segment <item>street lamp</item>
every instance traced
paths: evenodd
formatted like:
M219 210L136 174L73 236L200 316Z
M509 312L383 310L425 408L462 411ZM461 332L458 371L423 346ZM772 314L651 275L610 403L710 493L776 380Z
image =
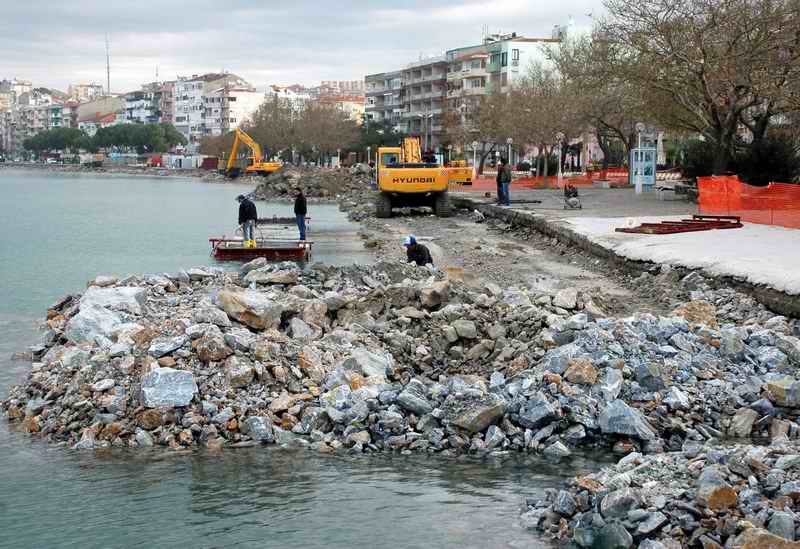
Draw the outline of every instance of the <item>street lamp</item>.
M511 150L513 142L513 138L510 137L506 140L508 153L507 154L507 163L511 164Z
M432 129L432 120L434 115L431 113L426 116L427 120L426 142L427 142L426 148L432 149L433 134ZM428 139L428 132L431 135Z
M639 122L635 126L638 138L638 145L632 159L635 167L635 194L642 194L642 167L641 134L645 131L646 127L643 123Z
M474 177L478 176L477 175L477 169L476 156L478 144L479 144L477 140L476 140L471 143L473 152L473 167Z
M337 168L341 167L341 149L339 148L337 148Z
M561 132L556 133L556 138L558 142L558 160L557 185L560 189L563 185L562 184L562 145L565 135Z
M447 148L448 150L448 159L447 161L449 165L452 161L452 152L453 146L452 144L448 144Z

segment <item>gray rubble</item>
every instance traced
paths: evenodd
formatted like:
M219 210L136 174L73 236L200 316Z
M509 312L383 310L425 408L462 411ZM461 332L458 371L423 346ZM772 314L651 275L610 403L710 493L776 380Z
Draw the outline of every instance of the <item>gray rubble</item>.
M49 309L42 344L33 348L30 374L1 404L8 418L26 432L81 449L104 447L237 447L271 443L323 452L432 452L481 455L536 451L553 460L569 459L577 447L601 447L627 454L625 466L638 460L675 460L681 470L683 491L693 472L703 486L690 496L709 506L722 488L742 492L732 475L743 473L750 489L762 481L752 461L731 461L715 448L731 437L759 439L786 446L799 436L800 381L795 377L800 351L793 322L773 315L762 322L728 323L719 317L711 288L677 308L672 315L659 317L644 313L622 318L606 318L588 296L576 291L554 296L521 288L469 288L429 269L386 261L373 266L331 267L253 262L237 273L202 267L174 274L101 280L105 286L62 299ZM565 516L573 506L565 495L532 506L528 521L576 540L602 539L615 546L660 535L675 519L662 504L642 515L642 492L600 503L596 514L587 513L595 500L573 490L575 525ZM790 497L800 457L784 451L762 480ZM627 470L596 481L610 490L631 487L632 477ZM788 532L788 516L769 514L761 521L770 532ZM720 466L701 476L693 464L701 454Z

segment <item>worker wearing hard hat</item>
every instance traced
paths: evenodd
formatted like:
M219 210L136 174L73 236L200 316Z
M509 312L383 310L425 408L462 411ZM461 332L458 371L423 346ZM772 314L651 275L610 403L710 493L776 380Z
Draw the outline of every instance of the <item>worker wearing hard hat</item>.
M424 266L428 264L433 264L433 260L428 248L423 245L418 243L414 235L411 235L405 238L404 243L407 255L407 260L409 263L413 262L420 266Z

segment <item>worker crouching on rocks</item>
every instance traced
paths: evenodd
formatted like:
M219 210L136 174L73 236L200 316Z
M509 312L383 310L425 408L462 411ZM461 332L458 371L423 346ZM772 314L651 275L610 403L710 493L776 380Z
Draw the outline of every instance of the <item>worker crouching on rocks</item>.
M406 237L404 244L407 255L407 260L409 263L413 262L420 266L424 266L429 264L433 265L433 260L428 248L423 245L418 243L415 236L413 235Z
M238 223L242 228L245 248L256 248L256 243L254 237L254 229L258 218L255 204L244 195L240 195L236 198L240 205L239 208Z
M307 204L305 196L304 196L301 188L295 188L295 195L294 212L299 232L299 239L302 241L306 239L306 226Z

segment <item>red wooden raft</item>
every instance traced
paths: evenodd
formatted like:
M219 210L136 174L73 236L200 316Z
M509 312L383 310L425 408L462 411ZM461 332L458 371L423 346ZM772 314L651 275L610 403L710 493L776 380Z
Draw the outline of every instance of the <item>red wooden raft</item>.
M313 242L309 241L289 240L256 240L256 248L245 248L242 239L231 239L223 237L221 238L209 238L212 248L212 256L219 260L250 260L261 257L271 260L290 260L301 261L307 259L310 254Z
M670 234L722 229L742 228L740 217L736 216L693 215L692 219L685 219L678 221L663 221L659 223L644 223L636 227L628 228L616 228L615 232L631 233L654 234Z

